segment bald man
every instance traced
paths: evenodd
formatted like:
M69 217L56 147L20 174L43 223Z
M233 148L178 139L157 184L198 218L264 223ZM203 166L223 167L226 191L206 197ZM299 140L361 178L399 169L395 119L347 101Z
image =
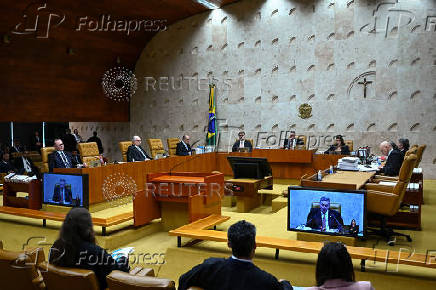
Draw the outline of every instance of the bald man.
M383 141L380 145L380 149L381 153L385 156L387 156L387 159L385 165L379 168L380 173L383 173L388 176L398 176L404 157L398 149L394 149L391 144L391 143L387 141Z
M190 146L190 136L186 135L185 134L182 138L182 141L177 144L176 151L176 155L181 156L186 156L191 155L192 150Z
M126 154L127 156L127 162L143 161L150 160L152 159L145 151L141 146L142 141L140 137L138 136L133 136L132 141L132 145L129 146Z

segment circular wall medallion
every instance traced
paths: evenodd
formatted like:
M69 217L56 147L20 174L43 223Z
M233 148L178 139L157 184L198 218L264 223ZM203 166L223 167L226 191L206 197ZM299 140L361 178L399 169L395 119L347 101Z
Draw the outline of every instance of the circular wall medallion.
M309 104L305 103L299 106L299 117L303 119L306 119L311 117L312 116L311 111L312 113L312 108Z
M124 67L115 67L105 72L102 79L102 86L105 96L110 99L116 101L129 101L131 97L135 92L137 88L137 81L136 77L132 71Z

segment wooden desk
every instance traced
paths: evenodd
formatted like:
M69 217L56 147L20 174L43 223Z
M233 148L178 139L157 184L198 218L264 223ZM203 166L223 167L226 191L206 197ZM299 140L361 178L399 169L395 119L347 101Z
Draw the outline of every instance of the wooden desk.
M160 205L162 221L165 229L173 229L190 223L213 214L221 215L221 200L224 193L224 175L221 173L213 173L186 172L184 173L178 172L176 173L157 173L147 174L147 188L146 195L150 198L154 198ZM135 209L135 216L141 215L144 211Z
M262 179L230 179L226 181L232 184L233 193L237 198L237 211L241 213L248 212L253 209L261 205L262 201L261 198L262 196L258 194L258 190L263 189L272 189L273 183L273 176L269 176Z
M3 206L12 207L23 208L27 208L31 209L38 210L42 207L42 184L40 180L35 179L27 183L20 183L10 182L6 180L4 181L3 198ZM22 197L17 197L17 192L28 192L28 198Z
M312 163L313 155L316 150L296 150L274 149L254 149L252 153L252 157L258 157L267 158L270 163Z
M361 189L375 174L375 172L366 172L344 171L338 171L332 174L323 174L323 178L320 182L316 180L317 174L307 177L303 177L301 180L301 186L314 187L328 188L337 189L354 190Z

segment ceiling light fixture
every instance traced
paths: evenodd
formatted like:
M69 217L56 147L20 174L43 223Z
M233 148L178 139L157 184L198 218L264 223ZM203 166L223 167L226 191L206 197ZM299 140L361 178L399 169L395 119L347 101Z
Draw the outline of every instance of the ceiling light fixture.
M193 0L196 2L208 8L209 9L216 9L220 7L210 1L206 0Z

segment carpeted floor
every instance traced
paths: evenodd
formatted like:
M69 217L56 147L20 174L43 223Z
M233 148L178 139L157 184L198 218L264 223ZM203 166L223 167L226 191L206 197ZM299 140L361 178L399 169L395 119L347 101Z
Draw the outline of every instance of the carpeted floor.
M139 229L132 228L132 220L120 225L109 229L110 237L97 236L97 242L110 250L120 247L131 246L135 248L135 261L131 261L132 265L137 263L142 266L154 268L159 276L177 280L178 275L190 269L193 265L210 256L227 256L231 253L224 243L208 242L192 243L189 248L183 248L189 252L184 259L178 249L173 249L176 245L176 238L168 236L167 232L163 231L159 219L151 224ZM47 227L43 229L41 221L32 219L0 214L0 240L4 241L4 249L19 250L27 246L44 246L46 255L50 246L58 236L61 223L47 220ZM429 251L432 256L436 255L436 180L424 180L424 197L425 203L422 208L422 231L399 231L409 233L414 241L410 244L403 239L398 239L394 247L387 246L383 240L378 240L373 238L359 244L359 246L373 247L381 249L403 250L422 253ZM400 265L387 265L379 262L375 264L368 263L371 268L367 273L360 273L356 276L360 279L375 280L380 289L428 289L432 284L436 289L436 270ZM256 257L266 269L280 277L290 279L294 285L308 286L313 284L316 255L281 251L279 261L274 261L274 249L257 248ZM271 206L262 206L249 213L237 213L233 208L223 207L222 214L232 217L229 221L218 226L218 230L226 231L229 226L242 218L256 224L258 235L292 239L296 239L296 233L286 231L287 215L286 207L275 213L271 212ZM93 214L93 216L104 217L132 210L132 203L125 205L107 209ZM296 180L275 180L279 184L295 184ZM101 232L101 228L95 227L98 236ZM188 239L183 239L183 244L190 243ZM356 270L359 261L355 260ZM190 259L190 255L198 257ZM431 260L436 263L435 257Z

